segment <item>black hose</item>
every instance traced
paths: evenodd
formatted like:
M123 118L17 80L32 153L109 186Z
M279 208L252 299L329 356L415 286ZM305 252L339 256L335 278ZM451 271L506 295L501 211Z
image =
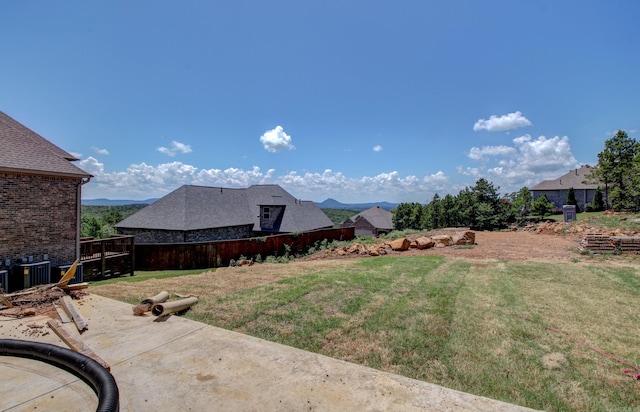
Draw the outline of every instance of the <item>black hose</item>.
M45 362L69 372L85 381L97 394L99 403L96 412L119 412L119 391L114 378L108 370L92 359L77 352L51 344L10 339L0 339L0 356L11 356L27 358Z

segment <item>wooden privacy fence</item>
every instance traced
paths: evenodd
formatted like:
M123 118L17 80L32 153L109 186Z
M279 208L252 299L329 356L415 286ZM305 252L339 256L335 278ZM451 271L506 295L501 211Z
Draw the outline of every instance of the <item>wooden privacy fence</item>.
M288 246L292 254L303 253L318 242L325 240L329 242L336 240L350 240L354 238L354 228L341 228L337 229L325 229L306 232L234 240L193 243L159 244L135 244L136 270L200 269L227 266L231 259L237 259L241 256L252 258L259 254L263 257L274 255L282 255Z

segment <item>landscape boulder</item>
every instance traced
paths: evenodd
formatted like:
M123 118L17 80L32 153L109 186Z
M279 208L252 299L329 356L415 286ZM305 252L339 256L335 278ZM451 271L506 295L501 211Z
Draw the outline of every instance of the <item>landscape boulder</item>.
M415 244L416 248L421 250L433 247L435 243L433 239L430 237L424 236L420 236L422 237L418 237L415 241Z
M453 244L458 245L470 245L475 244L475 233L472 231L462 231L454 234L452 238Z
M432 236L433 241L435 242L435 246L436 248L445 247L453 245L453 240L452 236L448 235L435 235L437 236Z
M410 242L407 238L401 238L390 241L389 243L388 243L392 250L397 251L405 251L409 249L411 244L411 240Z

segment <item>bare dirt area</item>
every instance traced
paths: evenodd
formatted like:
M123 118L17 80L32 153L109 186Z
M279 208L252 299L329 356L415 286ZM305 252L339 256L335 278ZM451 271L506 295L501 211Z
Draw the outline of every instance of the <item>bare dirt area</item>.
M577 250L579 239L573 236L553 235L519 231L507 231L499 232L481 231L475 233L475 245L463 246L453 246L427 249L422 251L413 249L403 252L393 252L394 255L408 254L425 255L432 254L470 259L490 259L524 261L568 261L578 256Z
M390 247L374 248L388 256L416 256L439 255L451 257L471 259L494 260L539 261L568 261L578 256L578 248L581 237L575 234L561 234L551 231L547 232L521 231L481 231L472 233L476 236L474 244L456 245L441 247L431 247L423 250L413 247L403 251L393 251ZM319 259L360 258L367 257L366 246L361 246L361 253L346 253L335 249L316 253L307 259L313 260ZM452 235L462 229L448 229L423 234L428 237L443 234ZM406 238L412 241L423 235L411 235ZM385 241L380 240L379 245L384 245Z

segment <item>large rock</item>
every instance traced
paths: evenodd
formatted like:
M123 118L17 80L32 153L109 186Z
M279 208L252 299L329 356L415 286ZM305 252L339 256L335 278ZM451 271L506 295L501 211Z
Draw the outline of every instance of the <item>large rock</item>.
M463 231L459 232L456 232L453 236L452 238L453 244L458 245L470 245L475 244L475 232L469 231Z
M453 244L453 240L451 236L447 235L436 235L431 237L435 243L435 248L451 246Z
M392 250L397 251L404 251L408 250L411 244L411 243L408 239L404 238L400 238L391 241L388 243Z
M420 236L422 237L418 237L415 241L416 248L420 249L420 250L429 248L433 247L435 243L433 239L429 237L425 236Z

